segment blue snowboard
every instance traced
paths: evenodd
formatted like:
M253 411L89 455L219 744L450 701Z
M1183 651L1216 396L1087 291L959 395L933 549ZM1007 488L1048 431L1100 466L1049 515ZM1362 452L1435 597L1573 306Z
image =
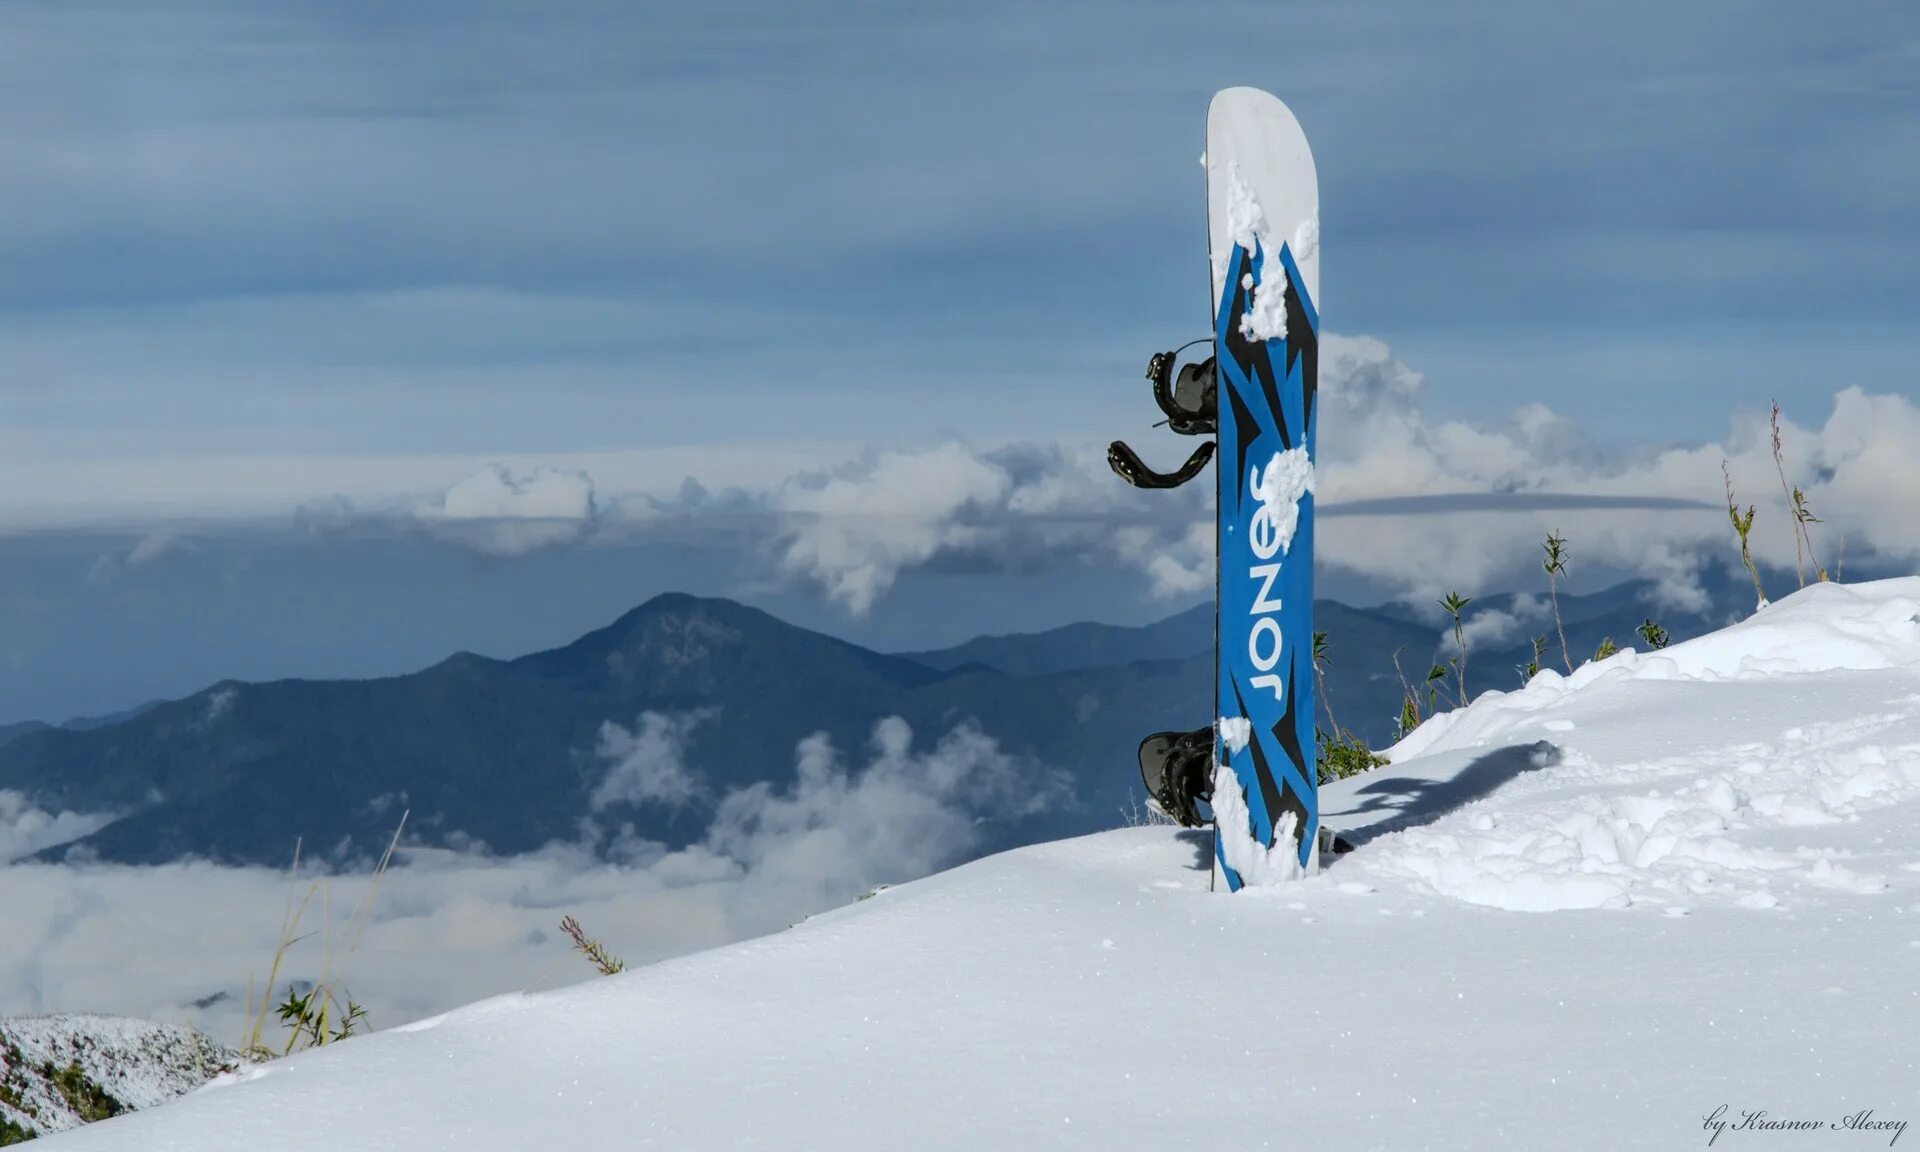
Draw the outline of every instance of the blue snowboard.
M1218 583L1214 810L1217 867L1229 891L1310 873L1318 867L1318 821L1312 644L1313 462L1319 316L1317 179L1299 123L1280 101L1262 91L1237 87L1217 94L1209 108L1207 166L1218 407Z

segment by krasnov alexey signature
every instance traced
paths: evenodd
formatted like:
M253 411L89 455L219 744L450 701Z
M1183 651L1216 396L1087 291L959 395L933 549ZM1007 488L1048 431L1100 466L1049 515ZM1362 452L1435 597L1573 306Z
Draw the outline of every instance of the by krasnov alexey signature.
M1702 1129L1711 1133L1708 1144L1711 1148L1725 1132L1854 1131L1889 1136L1888 1147L1896 1144L1908 1125L1905 1120L1881 1120L1875 1118L1873 1109L1863 1109L1845 1116L1838 1121L1774 1118L1764 1109L1740 1111L1737 1119L1729 1117L1729 1106L1722 1104L1705 1118Z

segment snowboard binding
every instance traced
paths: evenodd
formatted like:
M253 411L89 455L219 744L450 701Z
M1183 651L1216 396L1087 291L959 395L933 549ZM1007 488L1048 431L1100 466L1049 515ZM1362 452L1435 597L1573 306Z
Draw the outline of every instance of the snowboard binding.
M1217 434L1217 413L1215 361L1212 357L1176 368L1177 354L1194 343L1204 342L1197 340L1181 348L1154 354L1149 360L1146 376L1152 383L1154 401L1166 417L1161 423L1182 436ZM1111 443L1106 456L1111 469L1130 485L1145 489L1166 489L1180 486L1196 477L1212 457L1216 446L1211 440L1197 448L1180 468L1170 473L1158 472L1147 466L1130 446L1118 440Z
M1200 827L1208 821L1199 814L1198 804L1210 803L1212 793L1214 730L1209 726L1189 732L1157 732L1145 738L1139 746L1138 756L1143 784L1156 806L1183 827Z

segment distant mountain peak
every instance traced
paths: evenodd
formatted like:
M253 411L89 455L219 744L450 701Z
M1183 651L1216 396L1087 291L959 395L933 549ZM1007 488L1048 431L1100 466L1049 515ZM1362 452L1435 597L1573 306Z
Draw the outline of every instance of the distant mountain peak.
M626 631L619 651L666 671L711 665L717 657L745 648L748 633L739 617L742 606L726 601L707 601L689 597L661 605L662 596L650 604L655 610L638 617Z
M835 638L793 625L759 609L727 599L672 593L653 597L604 628L589 633L561 648L525 657L514 663L576 680L611 675L616 683L680 697L715 692L724 682L782 676L804 667L818 673L827 666L847 670L856 667L889 682L918 682L938 675L912 661L878 654Z
M715 597L705 597L682 591L670 591L655 595L627 613L623 618L668 612L683 611L705 604L734 604L735 602Z
M741 623L751 618L785 626L784 622L739 602L721 597L706 597L684 592L668 592L656 595L625 613L602 631L625 632L658 620L702 620Z

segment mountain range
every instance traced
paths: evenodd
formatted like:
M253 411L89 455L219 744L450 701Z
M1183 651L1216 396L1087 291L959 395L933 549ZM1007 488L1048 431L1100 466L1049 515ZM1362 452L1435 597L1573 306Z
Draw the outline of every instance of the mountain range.
M577 837L608 767L602 744L606 724L640 732L643 714L702 718L687 725L683 762L716 792L791 781L798 742L822 731L857 762L880 718L901 716L923 744L970 720L1037 775L1064 773L1072 798L997 824L983 840L988 848L1111 827L1140 795L1133 753L1149 731L1199 727L1212 719L1213 605L1201 605L1141 628L1079 623L1041 633L981 637L947 650L888 655L805 629L731 600L664 594L565 646L503 661L463 652L412 674L373 680L228 682L101 721L0 731L0 784L43 810L115 814L103 828L41 854L55 859L77 850L99 859L150 864L191 856L235 863L284 864L299 837L310 852L345 858L378 853L403 806L411 811L409 841L517 852ZM1409 677L1423 677L1449 625L1437 608L1404 603L1361 609L1325 599L1316 604L1316 625L1330 636L1325 697L1338 721L1378 747L1390 741L1402 694L1395 652ZM1537 598L1506 596L1477 599L1467 616L1484 613L1469 640L1468 688L1513 687L1530 648L1525 634L1553 631ZM1604 634L1629 647L1654 589L1639 581L1559 601L1572 650L1589 654ZM705 833L711 805L638 803L607 813L643 837L680 847ZM1696 611L1661 617L1676 638L1715 628L1738 611L1739 585L1731 580Z

